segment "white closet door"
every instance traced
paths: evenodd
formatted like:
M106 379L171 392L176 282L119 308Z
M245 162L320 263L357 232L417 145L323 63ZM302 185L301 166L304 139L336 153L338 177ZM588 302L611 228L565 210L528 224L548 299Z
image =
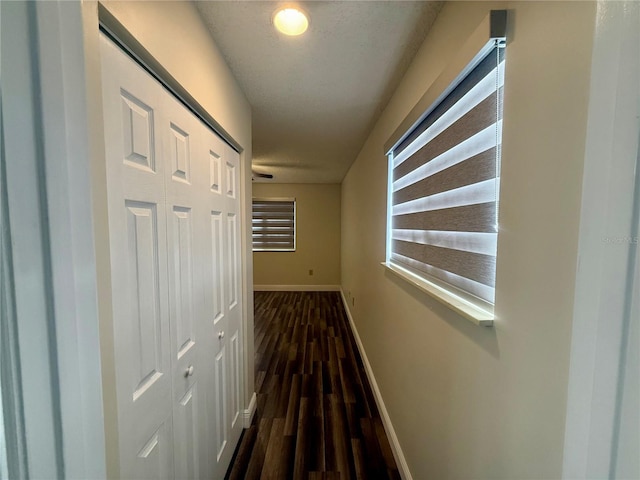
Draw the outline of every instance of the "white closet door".
M207 131L204 137L204 144L208 158L208 183L205 194L205 201L208 206L208 226L207 239L210 245L208 252L209 258L205 263L205 308L210 314L208 325L209 363L213 369L213 382L209 384L207 396L209 402L208 411L214 420L212 424L213 429L210 444L213 453L211 459L214 478L222 478L227 469L242 430L240 414L241 382L239 376L241 371L240 330L238 326L240 299L239 227L239 155L211 131Z
M206 478L208 470L205 447L207 422L202 406L205 401L202 384L208 369L202 357L206 319L202 286L202 266L204 253L209 246L203 240L204 216L206 209L201 194L206 185L204 177L208 172L201 146L201 134L204 127L185 107L169 94L165 94L161 118L162 138L164 148L166 197L169 298L171 334L171 357L173 373L173 415L175 478L180 479Z
M241 336L240 184L239 155L107 38L102 36L103 89L114 318L114 343L121 478L223 479L242 431L240 408L242 395Z
M119 453L122 478L173 478L172 374L166 234L165 171L159 114L164 93L160 86L103 36L101 42L105 137L113 307L114 360L118 418Z
M228 312L227 316L226 335L227 347L229 351L229 373L230 381L228 386L229 390L230 413L229 424L231 444L235 446L242 432L241 407L242 389L241 375L242 367L241 363L243 342L241 326L242 314L242 299L241 276L242 269L241 258L241 213L240 190L240 155L225 143L226 193L227 237L228 245L226 266L227 270L227 281L229 285Z

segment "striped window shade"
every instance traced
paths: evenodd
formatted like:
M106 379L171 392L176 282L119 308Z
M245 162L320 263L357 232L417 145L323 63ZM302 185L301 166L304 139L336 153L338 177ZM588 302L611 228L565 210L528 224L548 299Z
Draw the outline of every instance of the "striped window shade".
M447 89L447 93L430 108L417 124L404 135L389 154L390 201L387 261L435 283L444 285L447 289L490 305L494 304L497 243L497 216L499 192L501 132L502 128L502 95L504 79L504 48L497 43L484 57L478 59Z
M295 251L295 225L296 207L294 198L271 198L267 199L253 198L253 204L252 225L253 251Z

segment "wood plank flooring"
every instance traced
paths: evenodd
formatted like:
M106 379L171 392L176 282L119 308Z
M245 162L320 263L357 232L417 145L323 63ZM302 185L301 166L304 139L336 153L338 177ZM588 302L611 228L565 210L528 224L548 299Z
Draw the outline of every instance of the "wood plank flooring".
M255 330L257 411L251 426L244 432L226 479L296 480L396 479L400 477L338 292L255 292Z

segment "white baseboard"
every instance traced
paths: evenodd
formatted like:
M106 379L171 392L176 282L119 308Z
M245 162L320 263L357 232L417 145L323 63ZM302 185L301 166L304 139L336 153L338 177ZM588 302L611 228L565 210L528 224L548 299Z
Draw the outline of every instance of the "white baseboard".
M338 285L254 285L254 291L340 291L341 287Z
M340 289L341 296L350 325L352 331L361 357L363 361L366 373L370 384L373 391L377 406L381 416L382 420L400 475L403 480L413 480L412 476L395 432L375 378L370 364L362 343L357 330L346 299L343 290Z
M243 410L243 426L245 429L250 427L254 415L256 411L257 405L257 397L255 392L253 392L248 408Z

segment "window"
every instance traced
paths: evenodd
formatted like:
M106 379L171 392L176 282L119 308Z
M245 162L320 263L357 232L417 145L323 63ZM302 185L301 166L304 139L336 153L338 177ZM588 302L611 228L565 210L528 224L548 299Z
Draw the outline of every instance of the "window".
M253 251L295 251L295 227L296 203L294 198L253 198L253 205L252 226L253 244Z
M389 196L387 265L419 284L459 311L479 323L489 323L493 317L498 227L497 220L499 191L502 118L502 95L504 80L504 41L493 38L455 78L407 131L401 135L389 151Z

